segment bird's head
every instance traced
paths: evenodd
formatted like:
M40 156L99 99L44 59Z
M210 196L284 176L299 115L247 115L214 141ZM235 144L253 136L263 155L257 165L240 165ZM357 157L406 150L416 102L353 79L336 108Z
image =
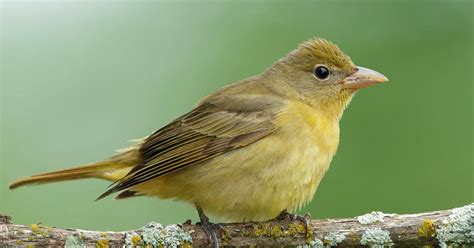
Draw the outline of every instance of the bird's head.
M312 103L316 106L333 105L342 105L342 109L348 104L352 96L357 90L368 86L387 81L388 79L380 73L363 67L357 66L352 62L351 58L344 53L334 44L324 39L314 38L300 44L297 49L291 52L285 57L278 61L272 71L284 71L285 82L288 82L289 86L298 93L299 97Z

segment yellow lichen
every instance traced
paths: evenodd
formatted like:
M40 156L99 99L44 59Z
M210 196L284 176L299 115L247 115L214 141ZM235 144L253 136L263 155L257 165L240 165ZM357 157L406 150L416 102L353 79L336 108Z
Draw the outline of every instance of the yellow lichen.
M226 242L230 240L231 240L232 237L231 236L226 230L222 228L220 231L220 235L223 241Z
M28 248L34 248L36 246L32 244L28 244L27 247Z
M192 244L188 243L189 242L185 242L180 244L180 248L192 248L193 247Z
M350 232L348 235L349 241L350 239L352 243L356 243L358 241L358 237L356 233L354 232Z
M306 239L309 240L313 240L314 236L314 232L313 227L310 223L307 227L306 234Z
M141 237L137 235L136 235L132 237L131 240L132 243L134 247L138 245L141 240Z
M108 240L106 239L99 239L96 244L96 248L108 248L109 246L108 244Z
M240 231L242 236L247 237L251 236L256 237L270 237L274 238L289 237L296 237L302 234L306 233L305 225L301 224L289 223L290 224L281 225L270 223L262 223L258 224L255 224L252 226L253 230L243 229ZM313 237L313 233L311 232L306 236ZM230 236L225 239L230 240Z
M323 241L322 241L325 247L328 246L326 247L330 247L330 243L331 244L329 240L324 239Z
M18 245L22 245L25 243L21 240L17 240L16 243Z
M281 237L285 235L284 230L282 230L282 227L276 225L272 227L270 231L270 235L275 238L277 238Z
M29 226L33 236L36 235L41 235L43 237L47 237L52 230L52 228L48 226L43 226L39 224L30 224Z
M304 224L298 224L290 223L289 225L288 232L287 232L289 236L297 236L299 234L304 234L306 233L306 229Z
M37 224L30 224L29 226L32 232L35 234L39 233L39 225Z
M259 237L268 235L269 231L268 230L270 225L268 223L264 223L262 224L254 225L254 231L253 233L255 237Z
M436 230L434 226L433 221L429 219L425 219L420 227L417 232L419 237L426 238L430 238L436 236Z
M243 237L247 237L251 235L251 232L248 230L247 229L243 229L241 232L241 233Z

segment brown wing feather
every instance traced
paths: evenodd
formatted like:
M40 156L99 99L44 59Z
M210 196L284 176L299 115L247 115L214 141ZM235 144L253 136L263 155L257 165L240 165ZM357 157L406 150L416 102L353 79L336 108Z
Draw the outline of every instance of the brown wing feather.
M204 104L159 130L147 138L139 150L144 162L131 170L125 177L113 184L111 188L98 198L98 200L112 193L128 189L136 185L190 166L195 165L237 148L248 145L275 131L272 121L275 115L266 108L262 109L245 101L247 105L254 107L245 109L245 103L242 108L246 111L226 110L219 110L208 104Z

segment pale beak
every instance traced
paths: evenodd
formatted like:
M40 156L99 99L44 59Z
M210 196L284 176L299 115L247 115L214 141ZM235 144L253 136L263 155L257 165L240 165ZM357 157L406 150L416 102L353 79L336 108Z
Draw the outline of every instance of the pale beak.
M356 71L342 80L343 88L350 89L359 89L367 87L375 84L385 82L389 79L382 74L373 70L367 68L361 67L357 66L359 67L356 67Z

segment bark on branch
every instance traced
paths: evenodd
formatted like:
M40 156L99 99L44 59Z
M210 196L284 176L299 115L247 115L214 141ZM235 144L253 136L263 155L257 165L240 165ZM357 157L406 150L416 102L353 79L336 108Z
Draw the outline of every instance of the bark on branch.
M224 246L254 246L258 247L312 245L312 247L334 246L341 247L364 247L369 246L382 247L394 245L398 247L421 247L425 245L435 247L445 244L462 244L469 248L474 245L473 229L474 205L471 204L457 209L404 215L384 214L377 212L354 218L339 219L311 220L307 230L301 220L286 219L254 223L237 223L221 224L220 236ZM0 247L9 246L24 246L33 245L37 247L46 246L93 247L108 247L138 246L149 245L153 242L157 245L164 240L176 229L169 229L165 232L160 232L153 234L153 224L147 228L122 232L91 231L69 228L62 228L50 227L38 224L28 225L22 225L12 224L10 216L0 215ZM200 226L187 223L180 225L182 229L190 235L193 247L206 247L210 246L207 236ZM183 246L192 245L182 240L177 241Z

